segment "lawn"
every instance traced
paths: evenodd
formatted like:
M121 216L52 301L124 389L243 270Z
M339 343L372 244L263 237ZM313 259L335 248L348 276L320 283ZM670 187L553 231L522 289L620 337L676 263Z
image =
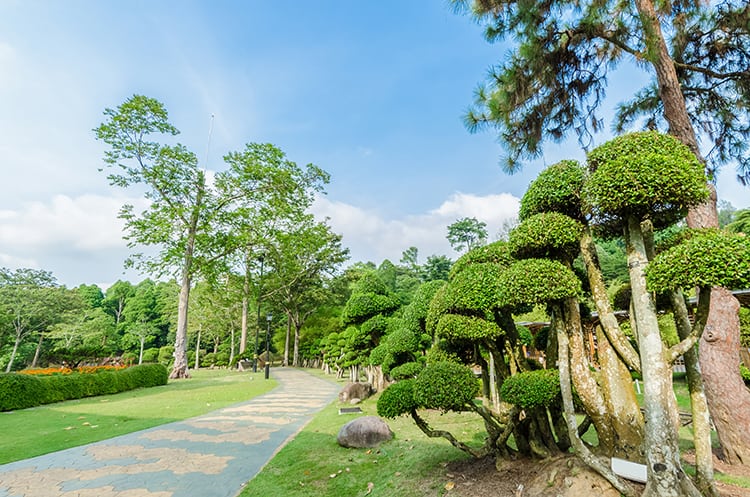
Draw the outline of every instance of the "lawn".
M319 413L302 431L271 460L261 473L248 483L240 495L246 497L261 495L282 495L286 497L307 497L321 495L329 497L348 497L358 495L397 495L401 497L423 497L427 495L442 495L449 480L446 476L446 463L469 458L464 453L456 449L443 439L430 439L423 434L408 416L386 421L395 435L394 439L375 449L349 449L340 447L336 441L337 432L346 422L359 415L338 415L338 408L349 405L333 402ZM442 415L436 411L425 416L432 425L450 430L456 436L478 447L483 443L483 426L478 416L468 413L450 413ZM377 395L360 404L364 415L376 415Z
M171 381L164 386L135 390L118 394L75 400L15 411L0 413L0 431L3 435L3 442L0 446L0 464L28 458L125 434L203 414L233 404L244 401L269 391L278 384L275 380L264 380L262 374L231 372L224 370L199 370L191 372L193 379Z

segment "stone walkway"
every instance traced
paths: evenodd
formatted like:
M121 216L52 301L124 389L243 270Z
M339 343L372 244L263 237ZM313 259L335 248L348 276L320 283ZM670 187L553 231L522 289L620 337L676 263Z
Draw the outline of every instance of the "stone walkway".
M201 416L98 442L0 466L0 497L233 497L239 493L243 484L252 479L283 445L289 440L310 420L311 416L335 399L338 389L336 385L300 370L285 368L273 368L272 375L281 385L269 393L248 401Z

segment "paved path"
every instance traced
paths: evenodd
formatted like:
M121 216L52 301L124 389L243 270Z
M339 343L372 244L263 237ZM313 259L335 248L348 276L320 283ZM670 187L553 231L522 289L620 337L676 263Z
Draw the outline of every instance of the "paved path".
M255 476L280 447L301 429L311 416L333 400L339 390L336 385L300 370L285 368L273 368L272 375L281 385L270 392L249 401L194 418L169 424L95 443L0 466L0 497L232 497L238 494L243 484Z

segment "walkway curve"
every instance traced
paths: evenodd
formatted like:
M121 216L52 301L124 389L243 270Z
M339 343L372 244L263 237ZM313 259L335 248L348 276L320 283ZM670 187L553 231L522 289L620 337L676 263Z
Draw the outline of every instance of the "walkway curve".
M320 410L335 399L338 389L335 384L298 369L273 368L272 375L280 385L270 392L247 401L211 413L98 442L0 466L0 497L232 497L237 495L245 483L254 477L273 456L287 442Z

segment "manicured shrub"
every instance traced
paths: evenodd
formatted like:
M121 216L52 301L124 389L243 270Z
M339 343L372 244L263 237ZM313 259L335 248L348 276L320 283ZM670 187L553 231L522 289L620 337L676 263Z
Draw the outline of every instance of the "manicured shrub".
M747 367L742 364L740 366L740 371L742 378L746 384L750 384L750 368Z
M168 379L168 370L162 364L150 364L121 369L104 369L88 373L75 372L67 374L36 375L12 373L0 375L0 411L14 410L68 400L100 395L117 393L129 390L166 384Z
M560 397L559 372L555 369L546 369L520 373L507 378L503 383L500 392L502 398L507 402L515 405L523 409L531 409L547 407L557 402Z
M472 370L461 364L450 362L438 362L423 369L415 380L414 391L414 401L421 407L432 409L438 409L442 411L464 411L468 404L472 403L479 390L479 383Z
M425 367L423 363L419 362L407 362L391 369L390 376L395 380L402 380L410 378L415 378Z
M499 301L503 307L514 308L521 305L541 304L577 296L581 291L581 283L574 273L560 262L546 259L525 259L515 263L503 273L501 277Z
M158 361L159 352L159 348L148 348L143 351L143 357L142 359L144 363L153 363Z
M513 263L514 259L511 255L507 242L503 241L498 241L483 246L477 247L465 254L456 261L451 268L449 279L453 279L456 274L462 271L468 266L475 264L496 264L502 267L506 267Z
M379 416L392 419L405 414L409 414L412 410L418 407L414 398L415 380L411 379L407 379L393 384L384 390L377 402L377 412Z
M527 219L509 233L509 244L512 255L518 259L533 258L549 258L567 261L574 259L580 251L579 241L583 231L583 225L578 221L564 214L553 212L535 214Z
M523 221L534 215L544 212L559 212L575 219L582 219L581 191L585 180L585 169L575 160L563 160L543 170L529 186L520 203L519 219Z
M436 334L440 337L452 340L459 340L464 339L469 340L494 339L504 334L504 332L496 323L478 317L453 314L444 314L439 321L436 330Z
M164 346L159 349L158 362L168 367L172 363L174 359L173 354L174 356L174 346L168 345L169 346Z

